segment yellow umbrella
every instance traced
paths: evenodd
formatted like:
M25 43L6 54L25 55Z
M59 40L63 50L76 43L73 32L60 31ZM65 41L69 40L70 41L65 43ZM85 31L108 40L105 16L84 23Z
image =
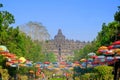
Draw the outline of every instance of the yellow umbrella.
M120 49L114 49L114 53L115 51L119 56L120 54Z
M73 67L70 67L69 70L73 70Z
M20 63L23 63L27 60L23 57L20 57L19 59Z
M32 70L28 71L31 73L34 73L34 71Z
M82 59L79 61L84 62L86 61L86 59Z

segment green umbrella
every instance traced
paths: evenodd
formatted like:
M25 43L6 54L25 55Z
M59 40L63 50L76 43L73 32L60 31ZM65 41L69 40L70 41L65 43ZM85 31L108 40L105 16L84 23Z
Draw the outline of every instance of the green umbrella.
M0 51L8 51L8 50L6 46L0 45Z

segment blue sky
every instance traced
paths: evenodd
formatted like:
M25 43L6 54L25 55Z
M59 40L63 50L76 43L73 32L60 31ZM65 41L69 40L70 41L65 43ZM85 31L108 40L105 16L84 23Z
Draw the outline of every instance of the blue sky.
M15 18L16 23L13 26L21 25L26 23L30 21L41 22L46 28L51 36L51 38L52 40L57 33L58 29L62 29L63 34L67 37L65 38L71 39L83 41L91 41L96 38L96 37L102 26L101 26L103 22L107 23L112 22L114 19L114 15L117 10L119 9L116 7L120 5L120 0L1 0L0 2L5 6L1 9L4 10L6 10L13 14Z

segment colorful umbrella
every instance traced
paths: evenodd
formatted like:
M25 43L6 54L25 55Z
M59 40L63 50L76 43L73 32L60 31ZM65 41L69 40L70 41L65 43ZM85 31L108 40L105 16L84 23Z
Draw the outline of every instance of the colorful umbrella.
M34 71L32 70L28 71L31 73L34 73Z
M24 57L20 57L19 59L20 63L22 63L26 62L26 59Z
M114 53L114 49L110 49L112 50L109 50L104 54L109 55L113 55Z
M80 64L80 62L78 61L73 62L76 64Z
M8 51L8 50L6 46L0 45L0 51Z
M63 61L59 63L62 65L65 65L67 63Z
M116 49L114 51L118 54L116 55L120 55L120 49Z
M100 53L104 53L108 51L108 47L104 46L101 46L98 50L97 52Z
M36 64L35 67L40 67L40 64Z
M51 63L47 61L45 62L43 63L45 64L49 64Z
M91 58L96 59L94 58L98 58L98 56L91 56Z
M60 65L59 67L61 68L65 68L65 65Z
M95 56L96 54L92 52L87 55L89 56Z
M114 45L114 48L120 48L120 45Z
M111 46L108 46L109 51L110 49L114 49L114 45L109 45Z
M102 46L98 49L101 50L108 50L108 47L104 46Z
M88 60L84 59L79 60L82 62L86 62Z
M105 53L109 50L99 50L96 52L101 53Z
M18 57L14 54L8 53L4 55L5 57L12 58L16 58Z
M111 44L116 45L120 45L120 40L116 41Z

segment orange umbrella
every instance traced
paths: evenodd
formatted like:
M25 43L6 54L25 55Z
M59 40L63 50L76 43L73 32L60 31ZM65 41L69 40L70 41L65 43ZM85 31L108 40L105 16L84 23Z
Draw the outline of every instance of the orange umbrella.
M65 65L60 65L59 67L61 68L65 68Z
M120 49L114 49L114 53L115 51L119 56L120 54Z
M108 47L104 46L103 46L99 47L99 48L97 52L100 53L104 53L108 51Z
M53 68L53 66L48 66L48 68Z
M98 49L101 50L108 50L108 47L104 46L102 46Z
M5 57L12 58L16 58L16 55L14 54L8 53L4 55Z
M40 67L40 64L36 64L35 67Z

